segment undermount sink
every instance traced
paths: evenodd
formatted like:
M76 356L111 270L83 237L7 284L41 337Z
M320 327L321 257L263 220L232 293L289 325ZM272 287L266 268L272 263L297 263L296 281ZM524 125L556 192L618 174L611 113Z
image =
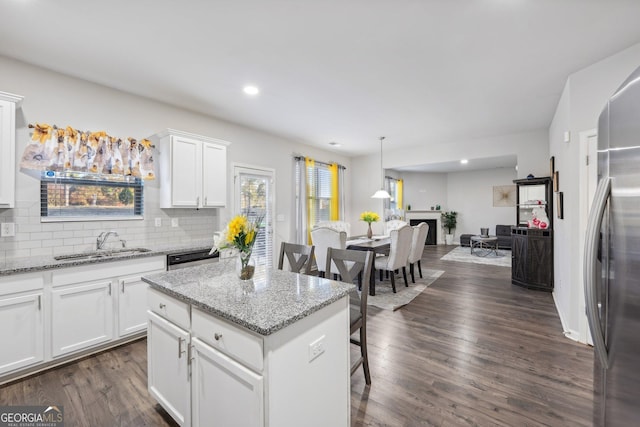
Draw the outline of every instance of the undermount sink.
M123 249L111 250L100 250L91 252L87 252L74 254L68 254L56 256L53 258L56 260L87 260L103 258L114 257L121 257L139 254L142 253L150 252L152 249L142 248L121 248Z

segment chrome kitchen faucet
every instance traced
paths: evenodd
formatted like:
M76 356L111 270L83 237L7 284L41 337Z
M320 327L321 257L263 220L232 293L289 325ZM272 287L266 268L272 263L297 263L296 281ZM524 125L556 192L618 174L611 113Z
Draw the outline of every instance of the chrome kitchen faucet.
M106 241L110 235L114 235L115 237L119 237L118 233L115 231L109 231L107 232L101 232L96 241L96 250L101 250L106 242ZM120 241L122 244L123 249L126 245L126 241L121 239Z

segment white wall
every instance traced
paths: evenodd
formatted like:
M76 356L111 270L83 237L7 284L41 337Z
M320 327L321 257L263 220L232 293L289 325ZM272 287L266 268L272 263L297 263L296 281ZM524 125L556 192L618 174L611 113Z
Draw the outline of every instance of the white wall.
M513 185L513 181L516 177L516 170L508 168L452 173L447 174L448 205L443 206L443 210L458 211L458 220L453 242L459 243L460 234L480 234L480 228L488 227L490 234L495 234L495 225L515 225L516 213L516 207L493 207L493 186L504 185Z
M228 149L228 161L272 168L276 169L276 213L284 215L284 222L276 222L276 249L282 240L291 240L295 238L293 207L293 177L292 156L297 153L325 161L336 161L347 167L345 176L347 200L350 201L350 162L348 158L251 129L53 72L0 56L0 90L25 96L22 107L17 113L17 129L16 152L18 162L29 139L28 123L41 122L90 130L103 130L112 135L122 136L147 137L166 128L172 128L222 139L232 142ZM145 184L145 221L108 221L44 224L39 221L39 181L17 170L16 177L17 208L0 210L0 221L17 223L17 233L15 237L0 238L0 261L13 257L48 255L73 250L85 250L94 245L97 234L102 230L117 230L130 246L164 242L187 243L194 241L211 241L212 232L220 228L231 215L233 179L229 175L228 208L220 210L157 209L159 192L157 182ZM155 229L153 221L157 216L163 219L163 226ZM180 228L170 227L170 218L179 218ZM346 203L346 214L350 215L350 204Z
M423 173L403 172L397 175L403 179L404 205L410 204L412 210L429 210L439 204L443 208L447 206L447 174L443 173Z
M575 339L583 339L587 325L583 312L582 267L582 259L583 249L581 241L585 226L579 207L581 201L580 184L578 178L585 159L580 159L579 132L596 128L599 115L607 100L633 70L640 66L640 43L621 52L592 65L569 76L549 130L550 155L555 156L556 168L560 173L560 189L564 194L564 220L554 219L554 270L555 284L554 297L565 330ZM563 140L565 130L571 133L571 141L567 144Z
M525 178L529 173L538 176L549 176L549 156L548 133L545 129L524 133L485 138L400 149L385 149L383 163L385 169L423 164L456 161L463 157L470 158L478 158L511 155L517 155L518 173L511 172L511 177L499 184L483 185L486 192L493 185L510 185L515 178ZM369 198L380 186L380 156L376 155L362 156L352 159L352 216L347 218L354 226L352 232L362 234L367 231L365 225L358 222L359 213L365 210L373 210L382 214L382 202ZM417 181L413 178L405 184L405 203L410 203L413 210L430 209L432 203L440 203L443 210L454 210L451 197L452 192L447 188L446 195L442 195L442 177L428 180L428 187L420 183L417 190L410 184ZM486 226L492 227L496 224L515 224L515 208L513 208L513 219L507 220L506 213L499 217L505 222L490 222L495 212L488 213L482 220ZM381 224L374 224L374 233L383 232ZM455 235L466 233L466 229L459 228ZM467 195L472 192L467 189L462 193ZM505 208L495 208L505 212L509 210ZM469 228L468 233L474 232L475 228ZM418 199L414 199L417 192Z
M529 174L536 176L549 176L549 162L548 132L545 128L539 130L507 135L450 142L432 143L404 149L385 150L384 157L384 168L391 169L403 166L457 161L464 157L469 159L512 155L516 155L518 168L517 178L525 178Z

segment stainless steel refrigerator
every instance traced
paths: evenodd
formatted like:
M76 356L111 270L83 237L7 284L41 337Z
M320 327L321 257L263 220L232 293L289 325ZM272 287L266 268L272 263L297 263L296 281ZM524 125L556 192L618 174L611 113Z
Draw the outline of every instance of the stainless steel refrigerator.
M629 426L640 425L640 67L628 78L609 100L599 118L598 131L598 185L588 221L585 252L585 291L587 314L594 346L594 426Z

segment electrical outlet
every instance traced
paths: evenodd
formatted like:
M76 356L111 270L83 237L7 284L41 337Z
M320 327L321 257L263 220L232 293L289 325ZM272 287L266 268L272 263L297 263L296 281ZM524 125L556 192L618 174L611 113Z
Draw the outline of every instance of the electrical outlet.
M11 237L15 236L15 223L1 223L0 228L0 237Z
M161 227L162 223L162 219L160 218L155 218L155 227Z
M315 359L324 353L325 349L324 346L324 342L325 336L323 335L315 341L310 344L309 345L309 362L313 361Z
M179 226L179 222L178 218L172 218L171 221L171 226L173 227L177 227Z

